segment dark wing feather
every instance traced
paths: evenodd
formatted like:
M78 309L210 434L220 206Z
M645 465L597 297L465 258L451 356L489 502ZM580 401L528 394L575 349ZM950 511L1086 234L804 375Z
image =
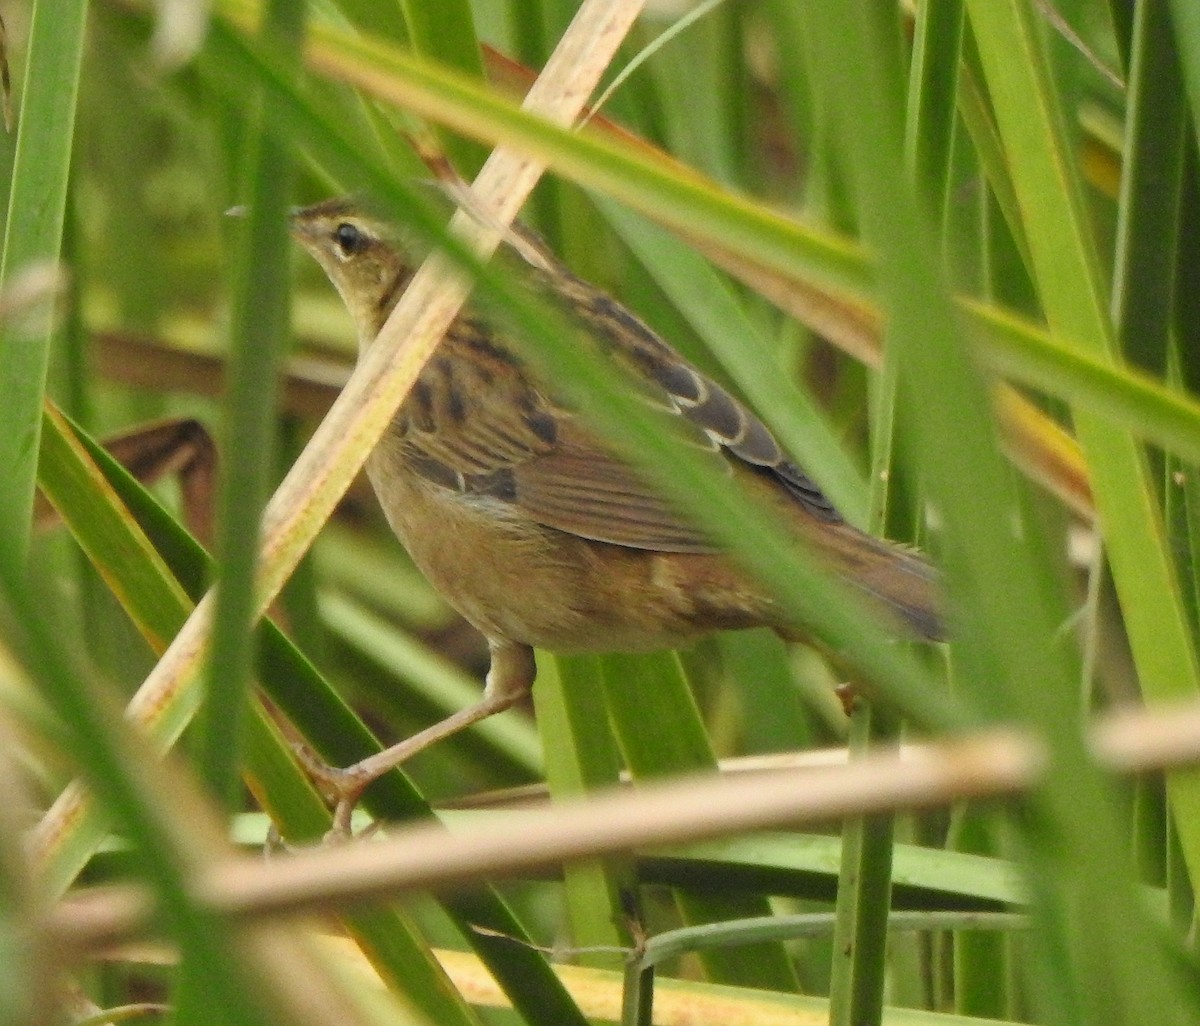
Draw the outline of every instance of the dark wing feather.
M723 388L681 361L658 363L652 370L653 377L667 392L675 407L683 417L706 434L714 444L736 459L770 474L811 514L826 522L837 523L842 521L841 515L813 481L786 455L765 425Z
M531 384L513 354L481 323L469 317L460 319L420 378L398 420L414 469L441 485L512 504L537 523L592 540L654 551L711 552L717 549L608 448L578 425L571 414L551 405ZM786 456L765 425L724 389L692 368L641 322L612 299L559 268L555 275L557 292L570 298L569 308L615 357L671 406L712 450L771 478L811 516L828 523L841 523L841 515L802 469Z
M496 347L482 329L468 321L459 325L424 371L393 426L411 468L431 482L463 493L511 504L535 522L591 540L652 551L711 552L716 549L617 456L577 424L573 414L551 405L528 381L508 351ZM455 347L464 347L471 351L455 353Z
M565 297L567 310L636 376L661 388L675 410L689 423L705 433L711 442L733 459L768 474L811 515L830 524L844 520L836 508L797 464L788 458L766 426L726 390L690 366L648 326L611 297L574 275L542 248L538 253L548 268L530 267L529 274L549 296Z
M573 441L514 468L515 502L537 522L589 539L642 549L672 552L713 552L715 547L621 461L588 441L579 432Z

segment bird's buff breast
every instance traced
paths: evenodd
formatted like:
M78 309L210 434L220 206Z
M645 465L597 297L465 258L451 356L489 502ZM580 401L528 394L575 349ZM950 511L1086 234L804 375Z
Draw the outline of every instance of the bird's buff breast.
M419 569L446 600L489 639L511 641L557 651L647 651L677 646L715 628L752 626L764 622L764 602L720 557L644 552L581 539L517 516L500 501L462 495L401 468L404 458L384 445L369 458L366 469L390 524Z

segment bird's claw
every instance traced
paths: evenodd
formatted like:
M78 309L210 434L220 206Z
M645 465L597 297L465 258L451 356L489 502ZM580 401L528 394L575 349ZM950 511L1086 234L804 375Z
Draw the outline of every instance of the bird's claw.
M322 760L313 749L303 742L293 742L291 746L299 763L322 796L333 805L333 820L331 828L323 837L322 844L341 843L355 838L368 836L376 830L378 825L373 823L355 835L352 825L352 817L364 790L370 781L354 766L345 769L331 766Z

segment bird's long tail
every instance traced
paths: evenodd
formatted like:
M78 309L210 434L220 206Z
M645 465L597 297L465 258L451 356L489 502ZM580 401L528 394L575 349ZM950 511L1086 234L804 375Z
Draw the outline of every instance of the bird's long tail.
M925 557L913 549L868 535L847 524L840 524L822 531L816 541L836 573L874 601L883 606L918 637L935 641L946 640L945 624L941 611L941 597L938 571Z

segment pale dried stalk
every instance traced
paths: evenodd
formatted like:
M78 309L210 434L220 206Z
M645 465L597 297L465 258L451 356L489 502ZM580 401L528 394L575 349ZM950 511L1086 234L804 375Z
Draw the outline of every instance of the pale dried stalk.
M874 752L845 764L749 774L733 778L709 777L647 786L532 812L512 812L504 826L453 833L428 823L398 828L385 841L311 850L266 864L242 857L215 868L199 884L201 899L223 914L242 916L305 912L420 890L477 885L480 880L519 875L577 860L779 826L808 824L874 813L943 805L966 799L999 798L1020 794L1035 786L1047 764L1045 746L1030 734L999 728L962 740ZM1097 722L1090 734L1091 748L1102 767L1128 774L1200 763L1200 702L1116 713ZM67 949L79 951L125 939L145 923L150 904L146 892L124 886L62 903L53 917L54 934Z
M826 1026L828 1019L828 999L795 995L780 1001L781 995L755 990L660 977L656 982L654 1001L654 1026L728 1026L752 1023L756 1026ZM587 1019L608 1022L621 1022L623 973L616 971L625 953L613 947L613 969L592 968L554 962L551 967ZM434 947L433 953L455 989L474 1007L511 1009L513 1004L481 959L472 953ZM387 996L387 986L353 939L323 933L313 939L318 950L333 963L358 994L369 988L371 995ZM164 943L137 941L108 948L97 954L105 963L150 966L177 966L178 954Z
M258 616L263 614L296 566L385 429L466 297L469 287L444 258L436 254L422 266L343 391L266 508L258 583ZM525 100L526 109L565 126L575 120L641 9L643 0L586 0ZM460 214L452 226L482 258L489 256L500 240L499 229L511 223L546 165L502 147L494 151L472 187L474 203L491 215L487 226ZM211 625L213 592L204 597L130 703L129 714L135 720L167 702L191 682L206 651ZM60 796L37 827L34 848L44 856L59 844L85 802L81 790L72 786Z
M1016 793L1032 784L1042 761L1038 744L1011 731L996 731L977 737L925 747L918 756L880 750L841 766L728 778L716 776L670 781L530 812L512 812L504 825L451 833L435 822L399 827L384 840L310 849L265 863L256 858L234 858L197 876L194 893L198 900L223 915L238 917L307 912L418 890L454 888L638 848L696 841L739 832L903 808L928 807L945 801ZM145 889L122 885L64 900L51 918L52 935L63 950L74 953L123 941L147 921L153 900Z

